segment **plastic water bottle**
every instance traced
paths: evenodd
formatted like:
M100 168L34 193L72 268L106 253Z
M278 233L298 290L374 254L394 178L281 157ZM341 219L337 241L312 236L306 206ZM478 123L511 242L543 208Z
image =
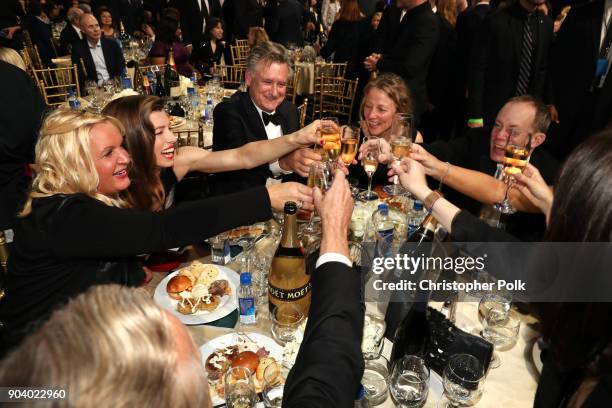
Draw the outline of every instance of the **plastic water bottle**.
M423 203L415 199L413 203L413 208L410 212L408 218L408 236L411 236L414 231L416 231L423 221L426 215L426 211L424 210Z
M76 92L73 89L69 90L68 102L71 110L78 110L81 108L81 104L79 100L76 95Z
M239 320L241 324L251 325L256 323L256 310L254 293L252 285L252 277L250 272L247 271L240 274L240 286L238 290L238 299L240 316Z
M199 118L199 97L195 88L191 87L187 89L187 92L190 105L189 111L189 116L190 116L192 120L198 120Z
M372 215L372 223L374 230L377 244L375 255L387 257L391 256L392 245L394 237L394 222L389 216L389 206L385 203L379 204L378 209Z
M122 89L132 89L132 81L128 74L127 69L124 69L121 79L122 87Z
M206 108L205 106L204 114L205 122L210 125L214 124L213 123L213 114L214 106L213 99L211 94L208 94L207 97Z
M156 94L157 84L157 79L155 75L152 71L148 71L147 73L147 77L151 88L151 95L155 95Z

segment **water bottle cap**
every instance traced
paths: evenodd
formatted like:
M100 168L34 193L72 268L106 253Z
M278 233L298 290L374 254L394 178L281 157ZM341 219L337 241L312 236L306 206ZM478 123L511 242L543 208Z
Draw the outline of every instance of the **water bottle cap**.
M195 93L195 88L190 88L192 87L188 88L187 87L187 92L189 96L194 96L196 92Z
M382 203L378 205L378 210L388 210L388 204L386 203Z
M250 285L252 281L251 273L249 272L242 272L240 275L240 284L243 285Z
M414 200L413 207L414 210L421 211L423 208L423 203L418 200Z

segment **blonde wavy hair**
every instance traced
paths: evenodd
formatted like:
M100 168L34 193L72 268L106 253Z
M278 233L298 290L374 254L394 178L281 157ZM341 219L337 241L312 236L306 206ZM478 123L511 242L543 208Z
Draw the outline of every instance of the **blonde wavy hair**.
M6 47L0 47L0 60L4 61L18 67L24 71L26 71L26 66L24 61L20 54L16 51L10 48Z
M41 407L208 407L210 402L205 371L196 348L192 354L184 353L177 341L177 334L184 334L189 341L188 333L177 333L177 330L185 330L180 323L173 323L169 314L158 307L144 289L129 288L117 285L99 285L91 288L54 313L50 319L36 332L30 336L15 350L5 358L0 368L0 382L5 385L46 387L66 390L68 399L53 401L39 401Z
M398 75L391 73L384 73L369 81L364 88L363 92L363 96L360 107L360 117L364 119L364 110L367 94L373 89L377 89L385 93L393 102L396 108L396 112L401 113L413 113L413 109L412 96L410 91L404 80Z
M124 135L124 129L120 122L114 118L107 116L101 116L86 112L60 109L52 112L44 119L35 149L35 175L30 193L23 209L19 215L25 216L31 213L32 199L47 197L58 194L71 194L82 193L99 200L110 206L124 207L125 203L118 197L111 197L98 193L99 178L91 152L90 143L90 132L94 126L103 123L111 123Z

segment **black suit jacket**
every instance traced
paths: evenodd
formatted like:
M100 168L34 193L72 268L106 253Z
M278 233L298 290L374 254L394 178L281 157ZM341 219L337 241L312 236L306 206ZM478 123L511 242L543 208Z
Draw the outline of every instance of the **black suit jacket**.
M30 34L32 41L38 48L41 59L44 64L49 64L52 58L57 57L52 41L52 31L51 24L45 23L34 16L28 16L26 20L26 27Z
M364 309L361 296L362 282L360 273L339 262L327 262L316 269L312 276L312 299L305 334L295 364L289 374L284 388L283 407L298 408L346 408L354 406L354 402L363 373L364 367L361 345L363 331Z
M332 26L327 43L321 50L321 56L326 59L334 52L334 62L347 62L347 70L346 77L352 79L356 77L364 59L362 52L362 48L358 46L367 35L370 20L364 19L352 22L348 21L335 21Z
M83 83L86 79L98 81L98 78L93 59L90 51L88 42L85 39L73 44L72 55L72 62L77 65L79 72L79 77ZM116 41L104 38L100 39L107 70L111 78L122 75L125 66L125 61L121 50ZM82 72L81 59L85 62L86 75Z
M483 23L469 64L468 75L468 118L484 118L485 125L491 125L500 109L515 93L521 59L524 17L525 10L518 3L500 9L488 15ZM553 37L553 29L552 20L536 10L537 22L537 29L535 33L535 45L530 82L528 93L546 99L550 99L545 95L549 53Z
M203 19L201 14L200 3L201 0L178 0L176 3L181 14L181 28L184 44L191 44L195 47L203 41ZM221 18L221 5L219 0L208 0L209 7L207 20L213 17Z
M76 42L82 41L77 32L71 24L67 22L67 24L64 28L60 34L60 47L62 55L70 55L72 51L72 45Z
M407 12L404 18L400 24L401 10L393 6L386 9L381 20L378 30L378 50L382 55L382 59L378 61L377 67L380 72L392 72L397 74L405 80L412 94L414 105L414 115L417 121L421 114L426 110L427 100L426 80L430 62L437 46L439 34L438 22L428 2L425 2Z
M265 12L265 28L271 40L286 46L290 43L300 46L304 46L303 29L304 25L308 18L308 12L304 5L297 0L281 0L277 1L272 1L268 2Z
M233 42L236 39L247 39L249 27L263 27L263 8L257 0L226 0L223 4L223 17L226 23L227 32L225 37Z
M557 155L561 158L565 157L572 149L592 133L605 127L612 117L612 71L608 75L602 89L591 91L600 44L602 19L604 7L604 0L598 0L582 5L573 6L557 35L551 54L550 76L552 80L553 101L558 111L560 123L551 128L553 147Z
M218 151L236 148L253 141L267 140L267 136L262 119L258 113L248 93L238 92L229 99L218 104L214 110L213 150ZM267 163L250 170L241 170L214 174L211 178L211 191L216 195L239 191L259 185L265 185L267 178L272 176ZM289 134L299 129L298 110L291 102L283 101L276 111L280 115L283 134Z
M117 20L116 23L117 25L119 17L124 25L126 32L133 36L135 31L139 31L145 20L144 13L143 0L108 0L108 6L111 10L113 14L113 18Z
M467 80L468 64L475 39L476 39L482 23L491 10L490 4L482 4L472 6L460 13L457 19L456 26L458 58L461 65L460 70L460 82L463 94L467 87Z

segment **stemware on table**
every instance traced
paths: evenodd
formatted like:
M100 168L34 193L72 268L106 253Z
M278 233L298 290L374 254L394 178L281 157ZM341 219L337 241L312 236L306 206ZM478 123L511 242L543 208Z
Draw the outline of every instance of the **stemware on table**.
M504 150L503 169L504 175L504 179L506 186L504 198L501 203L496 204L496 209L503 214L511 214L517 211L509 201L509 191L515 182L515 175L522 172L529 161L531 149L531 142L532 134L528 132L525 138L525 133L515 129L510 129Z
M449 408L471 406L477 404L481 397L484 390L485 376L483 366L477 358L468 354L455 354L450 358L444 371L443 377L444 395L438 404L438 408Z
M390 134L391 153L395 162L399 163L403 157L409 156L412 144L413 121L413 117L411 114L403 113L397 113L394 117ZM393 196L403 194L407 192L403 187L398 185L399 180L397 174L393 180L393 184L383 187L383 191L388 194Z
M424 405L428 397L430 372L423 359L419 357L410 355L404 356L393 365L389 386L391 396L396 405L403 408L420 408Z
M380 139L369 134L366 122L362 120L361 124L364 131L364 144L365 148L362 154L362 165L368 177L368 187L367 191L363 192L358 195L358 198L364 201L374 200L378 198L378 194L372 192L372 177L378 167L378 157L380 154Z

